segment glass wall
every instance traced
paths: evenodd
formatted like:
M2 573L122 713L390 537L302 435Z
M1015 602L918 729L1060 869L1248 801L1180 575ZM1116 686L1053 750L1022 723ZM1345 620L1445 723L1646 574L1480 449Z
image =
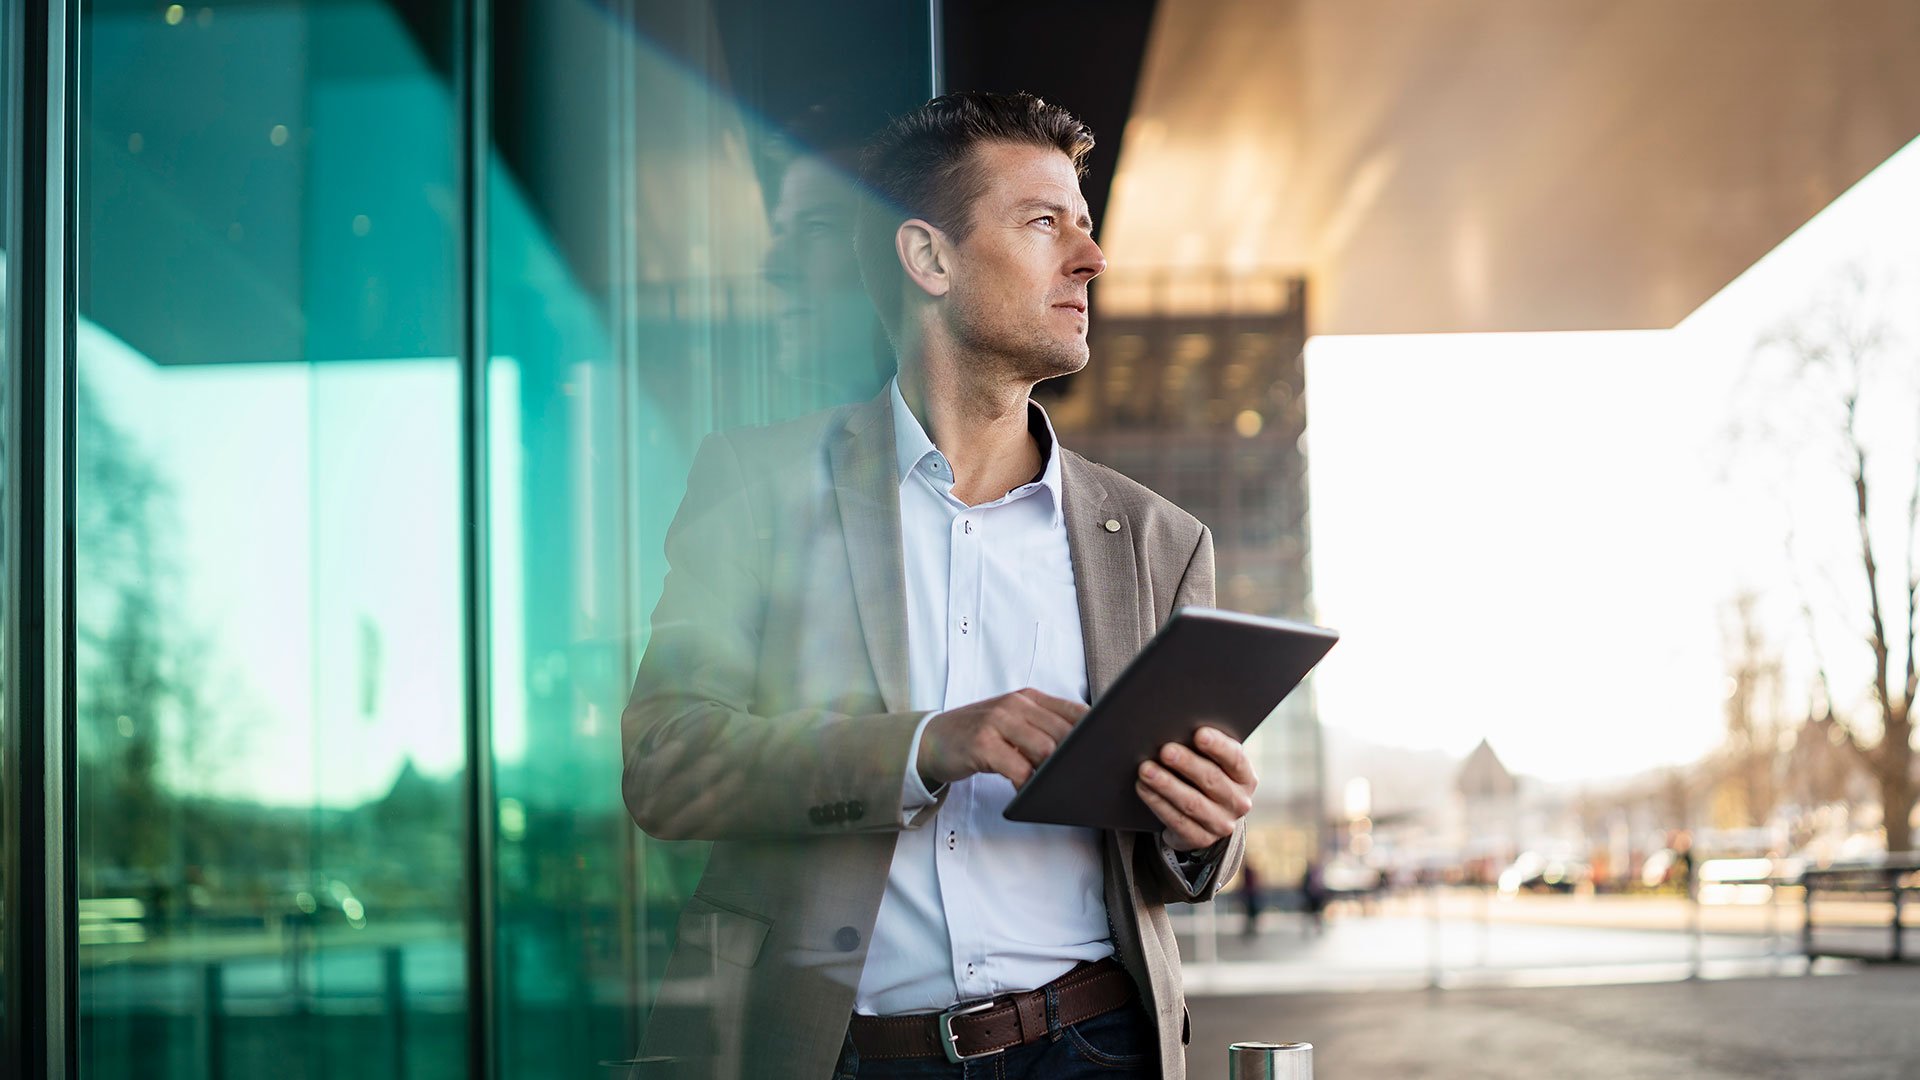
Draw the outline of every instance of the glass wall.
M775 420L876 394L892 366L851 258L852 158L867 131L928 96L926 8L892 3L650 2L609 5L578 0L524 0L495 7L493 116L498 157L490 188L488 326L489 681L498 804L499 991L494 1034L508 1075L583 1075L633 1054L671 949L673 925L705 862L705 844L652 842L632 826L619 793L619 721L665 570L663 541L697 443L712 428ZM663 1023L705 1018L697 1002L663 1001Z
M82 1071L89 1076L287 1074L464 1076L466 996L460 794L465 724L460 506L460 108L446 74L453 47L451 4L315 3L198 5L92 4L83 17L75 434L77 867Z
M877 393L891 365L850 256L853 148L888 114L924 101L931 83L926 6L719 0L496 0L330 0L171 5L102 0L82 8L75 421L77 876L81 1069L86 1076L467 1076L476 1067L469 1010L491 998L480 1047L510 1077L619 1075L655 999L676 916L704 865L704 845L651 842L632 826L619 796L619 717L664 572L662 541L695 446L714 427L779 419ZM469 985L473 876L493 886L492 987ZM465 853L469 767L490 773L492 845L476 865ZM462 535L470 485L484 530L482 571L470 577ZM475 202L463 177L469 135L483 140ZM462 35L483 14L491 32L476 66ZM484 700L469 700L469 644L478 641ZM480 104L462 95L465 71L490 72ZM490 757L467 760L473 731L490 732Z

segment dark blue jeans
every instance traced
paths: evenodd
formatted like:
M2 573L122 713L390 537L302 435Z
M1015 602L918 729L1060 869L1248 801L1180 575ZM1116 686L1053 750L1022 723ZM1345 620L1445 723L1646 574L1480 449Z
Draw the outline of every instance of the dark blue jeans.
M1157 1032L1150 1018L1137 1001L1076 1025L1057 1025L1051 1021L1048 1038L960 1064L932 1057L875 1061L861 1061L850 1038L845 1041L833 1080L1040 1080L1077 1080L1081 1078L1158 1078Z

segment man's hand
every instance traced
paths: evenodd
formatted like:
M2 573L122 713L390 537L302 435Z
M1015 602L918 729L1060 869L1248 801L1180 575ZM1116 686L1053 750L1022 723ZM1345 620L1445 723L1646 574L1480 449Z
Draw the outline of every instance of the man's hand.
M1019 788L1089 709L1084 703L1058 698L1030 688L985 700L940 714L930 721L922 734L917 763L920 776L929 789L986 771L1004 776Z
M1173 851L1192 851L1206 848L1231 835L1237 823L1249 813L1258 779L1240 742L1215 728L1203 727L1195 735L1196 748L1170 742L1161 748L1158 760L1141 764L1135 790L1165 826L1161 838Z

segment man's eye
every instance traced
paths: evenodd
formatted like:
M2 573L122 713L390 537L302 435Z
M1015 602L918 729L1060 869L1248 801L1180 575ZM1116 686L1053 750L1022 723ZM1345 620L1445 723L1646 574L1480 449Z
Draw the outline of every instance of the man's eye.
M1043 224L1048 228L1052 228L1056 220L1053 215L1043 215L1030 223Z

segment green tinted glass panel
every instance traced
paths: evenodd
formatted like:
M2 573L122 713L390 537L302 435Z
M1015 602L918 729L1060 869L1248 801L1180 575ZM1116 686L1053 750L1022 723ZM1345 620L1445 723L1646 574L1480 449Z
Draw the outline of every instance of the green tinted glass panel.
M84 16L76 411L77 877L81 1067L86 1076L465 1076L464 897L460 802L464 726L460 504L459 108L447 72L453 14L445 4L323 3L89 4Z
M488 425L490 684L498 799L499 993L494 1032L509 1077L617 1075L637 1047L641 1022L709 1023L701 986L659 990L677 919L705 864L706 845L651 841L630 821L619 790L620 717L665 571L663 540L700 438L717 427L777 420L877 394L893 365L852 259L852 163L859 140L884 117L922 102L929 86L926 6L891 4L540 1L497 6L495 133L499 151L489 216L491 362Z
M824 3L491 3L484 259L465 259L461 153L473 115L453 91L460 27L472 5L367 3L93 4L84 12L76 471L78 879L82 1067L88 1075L467 1075L469 877L488 874L497 887L496 1008L485 1031L507 1077L616 1075L632 1052L655 999L676 919L706 857L702 845L649 842L629 821L618 791L618 718L664 569L660 546L698 439L717 426L775 420L877 393L891 363L850 259L852 149L882 115L915 105L928 86L926 10L873 2L850 40L845 8ZM496 844L473 866L462 848L464 742L481 715L464 696L466 635L483 626ZM462 299L475 284L487 294L484 431L463 431ZM469 619L460 517L469 464L485 481L484 619ZM482 455L463 463L462 441L477 433Z

